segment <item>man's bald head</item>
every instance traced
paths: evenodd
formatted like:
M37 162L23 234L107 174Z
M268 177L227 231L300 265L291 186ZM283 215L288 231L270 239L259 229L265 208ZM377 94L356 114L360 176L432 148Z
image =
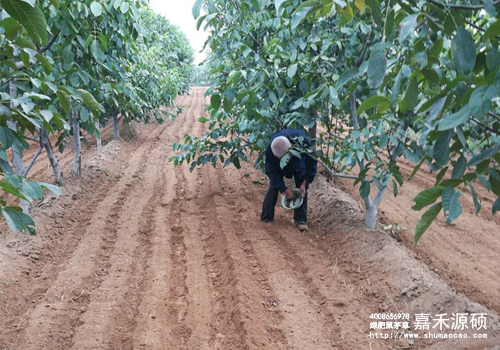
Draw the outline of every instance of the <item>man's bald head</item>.
M273 154L279 159L283 158L287 151L291 146L289 139L283 136L278 136L280 137L275 138L271 144L271 149Z

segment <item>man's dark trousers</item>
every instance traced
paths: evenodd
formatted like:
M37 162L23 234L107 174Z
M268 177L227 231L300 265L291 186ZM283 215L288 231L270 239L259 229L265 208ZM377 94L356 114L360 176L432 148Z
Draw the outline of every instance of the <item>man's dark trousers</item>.
M279 189L270 186L268 190L264 199L261 217L261 221L268 222L272 221L274 219L275 209L277 202L279 194ZM303 202L303 203L299 208L294 211L294 220L295 224L303 224L307 223L307 192ZM295 184L298 189L304 180L299 180L295 179Z

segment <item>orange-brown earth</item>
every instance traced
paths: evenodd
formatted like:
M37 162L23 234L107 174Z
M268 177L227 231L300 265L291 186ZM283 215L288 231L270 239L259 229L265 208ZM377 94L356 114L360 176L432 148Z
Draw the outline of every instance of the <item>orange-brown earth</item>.
M293 227L290 213L279 208L274 224L263 224L258 220L265 188L252 183L264 176L247 164L243 170L203 167L190 173L187 166L174 167L168 160L172 143L181 140L184 133L201 134L205 126L196 120L203 114L207 102L203 88L193 88L190 95L179 97L177 104L186 108L176 121L158 125L138 126L138 137L134 142L112 141L98 155L92 146L85 150L82 179L67 178L62 198L48 196L34 207L38 235L33 238L9 232L3 223L0 227L0 350L83 349L415 349L491 349L500 343L498 258L498 218L471 216L466 203L466 215L449 229L437 224L415 252L409 247L410 231L397 235L403 244L385 232L366 231L362 225L362 209L356 198L338 187L351 191L351 183L333 183L320 176L311 189L310 231L303 235ZM379 312L430 313L484 312L488 314L487 339L434 340L426 339L370 339L370 314ZM382 208L385 220L396 220L410 229L417 214L410 211L412 195L426 184L418 180L407 185L397 200L388 198ZM42 157L31 178L51 181L51 171ZM62 160L66 174L71 161L69 152Z

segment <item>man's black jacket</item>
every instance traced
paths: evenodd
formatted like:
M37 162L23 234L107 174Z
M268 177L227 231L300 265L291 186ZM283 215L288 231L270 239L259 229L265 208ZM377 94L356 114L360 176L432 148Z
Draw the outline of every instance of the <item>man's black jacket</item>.
M283 177L292 178L292 176L301 181L306 180L306 188L313 181L317 173L317 161L313 159L305 153L302 154L300 159L297 157L293 156L285 167L281 170L280 161L272 152L271 145L274 139L281 136L288 138L293 145L299 142L298 139L303 137L303 146L308 148L312 146L311 141L303 131L295 129L285 129L274 134L266 150L265 157L265 174L270 177L271 186L276 188L282 193L286 191L287 187L284 182Z

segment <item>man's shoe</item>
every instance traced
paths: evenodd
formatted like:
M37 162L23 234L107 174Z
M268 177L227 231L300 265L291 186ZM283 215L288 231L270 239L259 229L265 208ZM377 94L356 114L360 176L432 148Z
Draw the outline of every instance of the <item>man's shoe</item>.
M261 222L266 223L272 223L273 221L273 219L261 219Z
M309 228L307 224L305 223L300 223L296 224L297 229L302 232L307 231Z

